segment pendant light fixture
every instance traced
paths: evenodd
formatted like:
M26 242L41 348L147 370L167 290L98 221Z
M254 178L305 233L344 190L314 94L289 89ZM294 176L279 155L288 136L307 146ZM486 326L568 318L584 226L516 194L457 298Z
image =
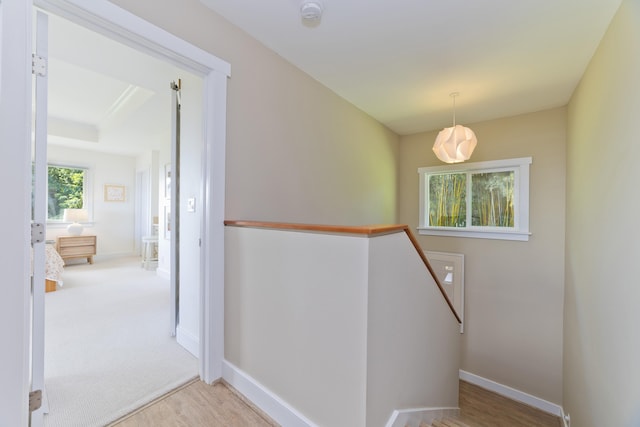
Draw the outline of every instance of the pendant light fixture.
M440 131L433 147L433 151L440 160L446 163L456 163L463 162L469 159L473 151L477 144L477 139L474 133L471 129L456 124L455 117L455 99L460 93L454 92L449 95L453 98L453 126Z

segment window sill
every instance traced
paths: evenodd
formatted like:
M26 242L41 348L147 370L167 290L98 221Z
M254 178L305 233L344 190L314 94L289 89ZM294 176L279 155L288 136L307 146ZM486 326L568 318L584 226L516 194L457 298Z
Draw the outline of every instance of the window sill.
M472 238L491 239L517 241L528 241L531 234L530 232L514 231L494 231L496 230L486 231L465 230L445 229L422 228L418 227L418 234L423 235L457 237Z

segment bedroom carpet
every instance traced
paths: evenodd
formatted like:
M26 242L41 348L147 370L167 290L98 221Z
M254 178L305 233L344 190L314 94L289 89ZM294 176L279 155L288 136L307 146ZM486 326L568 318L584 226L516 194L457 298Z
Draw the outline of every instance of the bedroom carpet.
M103 426L190 380L198 375L198 360L179 345L169 334L169 282L157 276L155 272L141 268L139 257L66 266L63 276L64 286L45 295L45 386L50 410L43 420L46 427Z

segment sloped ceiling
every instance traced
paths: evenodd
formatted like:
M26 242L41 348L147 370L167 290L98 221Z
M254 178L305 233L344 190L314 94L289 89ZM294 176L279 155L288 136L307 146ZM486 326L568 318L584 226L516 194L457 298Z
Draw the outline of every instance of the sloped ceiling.
M299 13L301 0L260 1L254 0L200 0L205 4L322 83L399 134L408 134L450 126L452 118L451 92L461 93L456 100L458 122L475 122L566 105L621 1L617 0L357 0L316 0L323 3L324 12L319 25L304 25Z
M561 106L567 103L621 1L615 0L506 1L502 0L321 0L325 11L318 25L307 25L299 15L300 0L263 1L249 0L200 0L207 6L247 32L302 70L400 135L451 126L452 117L451 92L459 92L456 102L456 120L462 124L509 116ZM170 82L184 75L184 71L52 15L49 26L50 39L49 100L50 142L80 148L134 155L166 144L170 126Z

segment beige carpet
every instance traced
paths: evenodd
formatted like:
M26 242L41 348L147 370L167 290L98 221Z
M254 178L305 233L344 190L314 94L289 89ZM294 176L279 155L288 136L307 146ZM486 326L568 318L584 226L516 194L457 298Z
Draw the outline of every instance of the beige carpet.
M154 272L141 269L139 257L103 262L97 261L93 264L72 265L65 268L63 287L54 292L47 293L45 299L45 384L49 405L49 413L45 415L45 427L103 426L198 375L198 360L177 344L169 334L169 282L160 278Z

